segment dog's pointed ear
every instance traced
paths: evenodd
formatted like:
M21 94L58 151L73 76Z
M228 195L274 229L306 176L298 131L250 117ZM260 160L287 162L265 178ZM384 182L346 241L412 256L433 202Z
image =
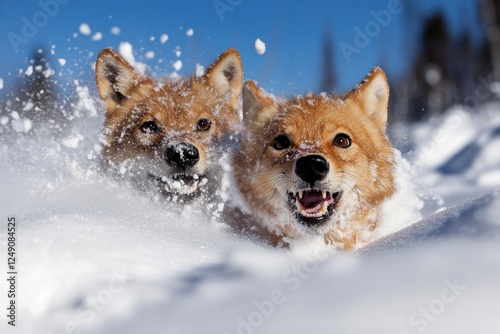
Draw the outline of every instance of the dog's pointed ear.
M111 48L105 48L98 54L96 65L96 81L99 94L106 104L106 108L108 112L113 110L124 100L128 97L131 89L133 87L138 75L133 68L127 61Z
M243 123L246 128L250 128L255 126L262 128L265 124L276 112L275 103L274 99L270 96L253 81L247 81L244 86L242 95L243 105Z
M203 77L209 85L213 87L220 95L228 94L230 105L237 109L238 105L238 99L242 91L243 79L243 71L240 56L237 50L230 48L221 54L218 58L207 70Z
M358 86L347 95L347 99L351 98L358 102L363 111L367 115L368 115L384 132L387 124L389 92L389 86L387 78L383 70L379 67L375 67Z

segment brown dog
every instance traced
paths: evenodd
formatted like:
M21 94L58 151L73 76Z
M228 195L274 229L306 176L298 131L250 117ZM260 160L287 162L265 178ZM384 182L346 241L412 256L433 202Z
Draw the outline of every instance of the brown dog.
M234 158L234 178L244 203L242 210L246 215L237 228L256 231L274 245L288 245L291 241L321 235L326 243L336 245L339 249L350 250L370 241L378 222L382 203L392 195L395 189L393 176L394 164L393 149L385 134L389 89L385 73L379 68L375 68L362 83L343 97L309 94L288 99L276 99L267 94L252 81L246 83L243 89L243 135L240 148Z
M213 169L213 160L219 158L221 140L234 131L240 123L238 112L238 100L242 87L243 74L239 53L233 49L228 49L209 67L204 75L175 81L163 80L156 80L138 73L119 55L111 49L104 49L98 55L96 67L96 80L99 93L106 106L104 133L106 144L103 150L103 161L106 168L113 170L131 180L142 189L158 189L169 198L183 202L200 196L202 187L205 193L213 193L220 177Z

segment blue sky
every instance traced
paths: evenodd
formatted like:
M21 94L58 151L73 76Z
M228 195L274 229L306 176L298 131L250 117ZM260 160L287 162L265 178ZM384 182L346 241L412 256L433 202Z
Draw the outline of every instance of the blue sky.
M416 40L405 41L403 31L414 28L412 24L419 15L425 15L438 10L444 10L451 31L456 34L468 29L475 37L483 33L477 17L476 0L400 0L401 12L391 15L390 23L373 33L368 45L359 49L359 53L353 54L349 62L342 52L341 43L353 45L357 26L364 32L367 24L375 20L370 11L387 10L393 0L356 1L352 0L269 1L259 0L219 0L228 6L223 14L218 13L212 0L197 1L191 0L182 1L50 0L0 0L0 56L2 60L0 75L4 82L4 91L8 90L18 75L18 68L26 69L34 48L39 46L54 47L55 54L49 57L53 68L65 79L78 79L89 85L93 84L92 62L103 47L117 48L120 42L130 42L133 46L136 59L147 63L152 71L160 75L173 72L172 62L180 58L184 65L179 72L183 76L193 73L197 62L207 67L227 47L237 48L242 56L245 78L257 80L261 86L275 93L295 94L319 89L321 68L321 43L327 30L330 35L338 74L336 90L343 91L359 82L372 67L378 65L385 69L391 79L401 75L410 62L416 47ZM17 53L8 37L14 34L23 37L23 26L26 20L32 23L37 19L40 26L35 33L17 46ZM45 23L40 2L50 4L56 1L62 2ZM259 56L254 49L254 42L258 37L266 43L266 52ZM93 32L89 37L78 32L81 23L87 23ZM100 31L104 37L98 41L92 41L91 36ZM168 34L169 38L165 44L159 43L160 34ZM148 50L155 53L154 59L147 59L143 56ZM110 28L120 27L120 35L111 35ZM195 31L191 38L185 34L190 27ZM60 57L66 60L64 67L57 62ZM177 48L182 52L179 58L173 53Z

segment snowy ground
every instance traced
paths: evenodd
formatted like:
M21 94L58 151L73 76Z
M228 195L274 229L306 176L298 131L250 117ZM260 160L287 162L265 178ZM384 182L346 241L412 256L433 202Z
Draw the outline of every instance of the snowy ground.
M6 263L7 217L15 217L18 228L18 269L17 328L9 327L4 314L0 327L2 333L330 333L498 333L500 329L500 243L500 201L495 191L500 185L500 104L488 104L471 113L462 108L453 108L445 116L407 130L406 138L413 148L406 155L415 168L413 179L425 204L422 213L424 217L440 212L427 220L371 245L355 254L328 254L323 247L305 245L291 252L268 248L232 234L223 224L194 211L180 215L136 192L126 185L103 176L98 169L99 137L102 121L102 107L80 86L78 114L66 132L58 136L42 133L31 137L21 133L26 124L4 111L3 133L0 145L0 217L3 221L0 233L0 263ZM0 302L5 313L7 284L2 277ZM489 192L488 196L457 207L453 205ZM395 214L406 217L403 205L393 208Z

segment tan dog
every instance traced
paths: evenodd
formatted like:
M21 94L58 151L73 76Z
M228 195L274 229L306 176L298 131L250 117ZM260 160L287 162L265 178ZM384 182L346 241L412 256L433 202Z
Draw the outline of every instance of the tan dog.
M204 75L175 81L163 80L156 80L138 73L119 55L111 49L104 49L98 55L96 67L96 80L99 93L105 103L106 109L104 132L106 143L103 152L103 161L105 166L134 181L140 188L147 189L156 188L172 200L184 202L197 197L202 193L201 188L206 189L204 193L212 193L221 176L213 171L213 160L219 158L221 141L239 126L238 99L241 92L243 80L242 67L239 54L235 49L228 49L209 67Z
M234 178L245 205L242 209L247 215L236 228L255 231L274 245L288 245L291 241L321 235L327 244L335 244L339 249L351 250L369 241L380 217L380 208L383 202L391 196L395 189L393 177L394 162L393 149L385 134L389 89L385 73L379 68L375 68L362 83L343 97L309 94L285 100L272 98L251 81L246 83L243 89L244 132L240 149L234 156Z

